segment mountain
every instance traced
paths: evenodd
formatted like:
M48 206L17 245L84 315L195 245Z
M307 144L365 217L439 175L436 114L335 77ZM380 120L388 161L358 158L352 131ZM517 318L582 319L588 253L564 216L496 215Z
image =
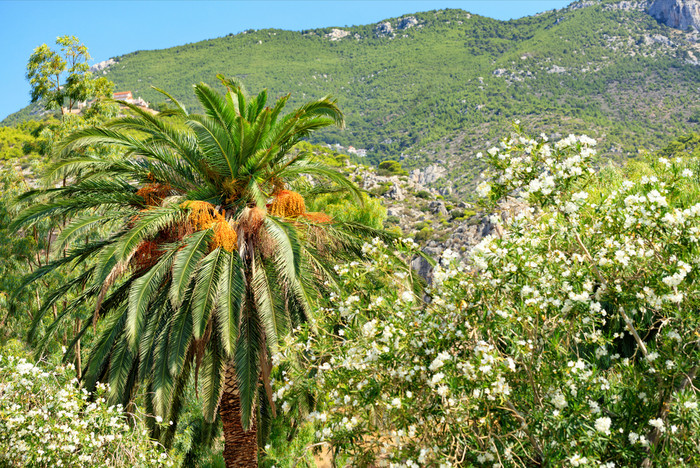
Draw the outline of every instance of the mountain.
M115 58L100 71L116 83L118 91L129 90L157 106L166 100L150 86L162 88L196 110L191 84L202 81L215 85L217 72L239 77L253 93L266 86L274 98L290 91L292 106L328 94L335 96L346 115L347 129L322 132L314 140L366 149L370 162L399 158L407 169L437 164L446 170L432 185L444 191L468 192L478 171L472 156L495 142L509 131L509 122L518 118L532 133L586 133L598 139L601 152L611 158L635 157L639 148L657 149L677 135L698 129L700 78L700 35L691 28L679 31L659 22L647 13L650 2L580 1L564 9L504 22L457 10L438 10L388 19L375 24L342 28L324 28L297 32L271 29L246 32L161 50L139 51ZM30 108L6 118L6 124L27 118Z
M648 11L650 15L668 26L679 29L689 29L700 30L700 0L655 0L649 7Z

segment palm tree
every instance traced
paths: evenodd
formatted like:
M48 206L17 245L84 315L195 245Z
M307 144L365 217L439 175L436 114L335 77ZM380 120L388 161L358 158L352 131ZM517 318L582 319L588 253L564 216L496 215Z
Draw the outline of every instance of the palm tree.
M214 422L218 414L223 422L226 466L257 466L257 428L261 417L276 412L271 399L270 360L280 337L311 317L313 300L335 283L334 263L361 254L362 236L379 234L358 224L335 222L322 213L307 213L300 191L312 179L317 181L314 189L332 185L359 194L358 189L339 173L313 160L311 154L291 151L295 144L312 131L331 125L343 126L343 115L330 97L312 101L282 116L289 94L268 108L266 90L250 100L239 83L219 76L228 91L223 96L203 83L193 88L205 114L191 114L169 94L162 91L174 104L174 110L154 115L122 102L134 115L117 118L102 126L76 131L59 145L59 161L51 175L72 180L68 186L28 192L23 199L38 201L20 214L14 225L22 228L52 216L70 218L55 244L68 253L26 278L26 284L59 267L81 272L48 297L43 311L70 292L75 298L47 331L55 332L70 311L94 300L94 312L75 340L100 324L83 372L84 385L91 391L98 381L109 382L112 401L128 407L141 388L149 413L176 421L190 377L201 380L205 420ZM154 424L154 435L172 442L175 424L161 434ZM118 148L115 152L91 153L90 148Z

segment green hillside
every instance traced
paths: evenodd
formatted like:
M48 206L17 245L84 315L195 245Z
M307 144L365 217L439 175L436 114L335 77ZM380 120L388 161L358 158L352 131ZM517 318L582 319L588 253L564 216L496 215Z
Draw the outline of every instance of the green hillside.
M367 149L371 161L402 157L406 168L417 167L436 161L450 166L456 188L464 187L473 175L471 155L507 130L508 121L519 118L531 131L585 132L599 139L602 152L619 159L640 147L657 148L679 133L697 129L698 95L700 47L689 34L662 26L642 11L620 9L613 1L586 6L578 5L512 21L503 22L457 10L433 11L386 20L394 31L380 31L375 24L340 29L348 34L334 41L331 28L295 32L279 30L251 31L163 50L139 51L116 58L117 63L106 70L106 76L115 82L118 90L130 90L158 107L164 98L149 87L156 86L168 91L189 106L195 106L190 85L202 81L214 84L217 72L242 78L251 93L267 87L273 97L291 91L293 105L328 94L336 97L347 118L347 129L322 132L315 140ZM29 108L6 119L8 124L28 117Z

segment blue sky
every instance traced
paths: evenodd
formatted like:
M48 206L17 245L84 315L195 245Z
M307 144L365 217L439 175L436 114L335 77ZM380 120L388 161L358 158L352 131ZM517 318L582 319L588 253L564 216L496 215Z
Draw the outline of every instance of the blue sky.
M446 8L459 8L478 14L504 20L516 18L566 6L572 0L419 0L283 1L103 1L16 1L0 0L0 16L2 23L0 30L0 84L4 92L0 105L0 120L29 104L29 86L24 76L27 61L34 48L44 43L54 46L56 36L75 35L88 47L94 63L137 50L160 49L240 32L247 29L277 28L295 30L332 26L348 26L373 23L383 19L421 11Z

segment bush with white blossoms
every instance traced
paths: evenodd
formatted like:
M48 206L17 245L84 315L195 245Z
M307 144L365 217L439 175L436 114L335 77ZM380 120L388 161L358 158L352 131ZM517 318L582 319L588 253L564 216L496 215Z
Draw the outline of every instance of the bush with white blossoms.
M129 425L120 405L108 406L105 400L106 386L100 385L93 400L79 387L71 366L50 366L45 363L34 363L9 347L2 347L0 351L0 467L140 467L173 466L172 461L160 446L150 440L145 427L137 417L136 424Z
M459 265L450 251L436 268L426 303L411 291L408 280L411 273L385 253L380 241L368 247L368 260L339 268L347 293L332 297L318 320L299 332L274 358L278 370L275 397L285 416L297 421L305 417L316 425L318 442L325 441L357 467L377 463L384 466L696 466L700 464L700 416L697 389L700 360L700 275L700 217L698 160L674 160L592 173L593 139L571 136L554 144L517 135L489 153L492 169L488 187L481 190L494 203L504 196L521 196L531 206L473 249L469 263ZM317 408L305 416L311 392L315 392Z

